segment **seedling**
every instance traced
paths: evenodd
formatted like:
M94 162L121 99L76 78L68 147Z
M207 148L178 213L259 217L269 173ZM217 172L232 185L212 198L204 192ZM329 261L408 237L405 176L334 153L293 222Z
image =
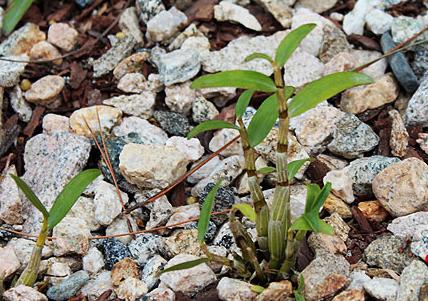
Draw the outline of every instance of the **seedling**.
M28 286L32 286L35 282L38 274L42 251L49 232L51 230L64 218L86 188L91 183L102 173L97 169L88 169L75 176L64 188L55 200L50 210L48 212L47 210L40 200L26 183L20 178L14 175L11 176L17 185L23 192L28 199L43 215L43 221L42 226L34 247L28 264L26 268L20 276L16 283L16 287L21 284Z
M3 32L7 35L11 33L27 11L30 7L34 1L35 0L12 0L10 1L9 2L9 6L8 6L4 17L3 24Z
M290 181L306 161L288 162L288 150L289 118L297 116L315 107L322 102L349 88L372 83L372 79L364 74L356 72L341 72L328 75L305 85L297 93L295 88L284 84L282 69L304 38L315 28L316 24L306 24L290 32L280 43L274 58L262 53L255 53L247 57L246 61L260 59L268 61L273 69L274 79L256 71L240 70L226 71L214 74L202 76L194 81L191 87L195 89L218 87L233 87L246 90L239 98L236 105L236 116L237 124L219 120L206 121L195 127L188 135L189 139L205 131L228 128L236 130L240 134L245 160L245 164L250 192L253 202L253 206L241 204L233 207L230 214L230 227L238 246L241 250L242 256L235 254L233 264L234 271L244 278L250 276L263 283L273 279L289 277L294 268L297 250L307 231L311 231L332 234L333 228L320 219L319 212L331 189L329 182L322 189L314 184L308 185L306 205L304 214L291 224L290 207ZM278 120L278 139L276 149L276 167L258 171L255 167L255 147L265 139ZM268 173L276 171L276 185L271 209L269 209L257 179L258 172ZM263 92L271 94L259 107L248 126L244 125L243 116L254 92ZM245 228L235 216L238 210L251 220L256 220L257 244L253 243ZM200 216L204 225L208 223L210 212L205 210L214 199L215 193L206 197ZM203 239L206 230L206 226L199 226L199 237ZM213 260L212 256L206 251L207 258Z

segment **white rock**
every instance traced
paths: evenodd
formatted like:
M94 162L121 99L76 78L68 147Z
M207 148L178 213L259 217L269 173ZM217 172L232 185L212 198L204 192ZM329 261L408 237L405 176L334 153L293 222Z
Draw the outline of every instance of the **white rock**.
M209 176L213 170L215 168L219 165L221 161L218 156L216 156L209 161L194 173L187 178L187 181L192 184L194 184L205 178ZM192 169L198 164L201 162L199 161L193 164L191 168ZM201 158L205 160L206 157Z
M124 217L117 217L119 218L115 218L113 222L106 228L106 235L113 235L127 233L130 231L128 227L128 223L126 218ZM132 240L132 236L128 235L126 236L117 237L116 239L120 241L124 244L126 245L127 244ZM132 228L132 232L138 230L138 227L134 218L130 216L128 216L128 218Z
M239 135L238 131L231 129L221 129L215 133L209 144L209 149L213 152L215 152ZM220 155L228 157L234 155L239 155L243 156L243 152L240 138L237 141L227 148L220 153Z
M175 50L181 48L184 42L190 38L206 38L204 34L197 27L194 23L192 23L187 27L179 34L174 39L168 46L168 50L170 51Z
M399 286L397 282L394 279L374 277L372 280L365 283L364 286L365 291L371 296L380 300L389 301L395 301Z
M158 287L146 295L150 301L154 300L171 301L175 301L175 295L173 291L167 288L164 288Z
M216 20L221 21L230 21L238 23L250 29L257 31L261 31L262 27L258 21L247 9L240 6L227 1L221 1L218 5L214 6L214 16Z
M165 88L165 95L166 93L165 102L170 110L176 112L184 114L188 114L192 107L192 105L196 98L196 94L195 90L190 88L190 82L184 82L186 83L176 85L172 85Z
M52 44L66 51L71 51L74 47L77 41L78 36L78 32L73 28L67 24L63 23L54 23L49 27L48 34L48 41Z
M199 140L195 138L190 139L184 138L186 137L173 136L168 139L165 144L166 146L170 146L174 147L179 151L187 155L187 159L190 161L195 161L201 158L204 153L204 149L201 144Z
M217 109L214 104L207 100L202 96L198 95L192 104L192 118L194 122L199 123L209 120L213 119L220 113Z
M322 181L325 183L329 182L332 183L332 192L337 196L349 204L353 202L355 198L353 194L352 180L347 172L343 170L333 170L328 172Z
M416 232L417 228L428 228L428 212L418 212L411 214L396 218L388 225L387 229L395 235L404 239L412 238Z
M113 290L113 286L111 278L111 272L109 271L103 271L97 275L96 278L90 280L89 283L84 286L81 291L84 295L86 295L89 301L95 301L101 294L110 289Z
M142 272L141 278L146 284L149 290L150 290L155 287L158 283L159 279L159 273L163 267L167 262L164 258L159 255L155 255L150 259L148 260L143 269Z
M95 220L102 225L110 225L116 217L120 214L122 210L122 206L121 201L117 193L115 186L102 180L95 188L94 207L95 205ZM122 200L125 205L128 201L128 197L126 193L122 192L121 193Z
M22 238L17 239L15 238L10 241L9 242L6 247L12 247L14 250L17 257L21 263L21 267L26 267L30 259L35 243L34 241ZM52 256L53 252L51 248L50 247L45 245L45 246L42 251L42 258L46 258Z
M69 254L74 254L85 255L89 248L89 237L91 237L90 229L84 220L79 218L67 217L67 216L53 229L53 236L57 238L53 241L54 247L54 254L57 256L61 256Z
M331 13L329 17L333 20L340 22L342 22L344 18L344 15L340 13L336 12L332 12L334 13Z
M20 120L25 122L29 122L31 118L32 114L32 110L31 107L26 101L24 97L23 93L21 89L17 84L10 92L9 94L10 102L12 108L18 115Z
M5 301L48 301L48 298L43 294L39 292L35 289L21 284L21 285L12 288L6 291L3 295Z
M380 35L384 33L390 29L394 18L390 15L379 9L373 9L368 12L368 13L365 18L367 25L368 28L374 33L378 35Z
M319 59L314 56L302 51L297 50L287 62L284 67L284 81L285 85L289 85L298 88L310 82L320 78L324 72L324 65Z
M3 172L4 178L0 180L0 219L6 223L11 225L16 224L20 224L23 222L22 211L23 206L18 187L10 175L17 175L15 166L11 165L7 170Z
M129 115L135 116L147 119L150 118L153 112L153 108L155 103L155 94L149 91L145 91L140 94L128 95L123 95L104 100L102 104L114 106L119 109L125 113Z
M96 247L91 247L88 252L83 258L83 269L88 272L92 274L96 274L97 273L103 268L105 264L104 262L104 258L102 254Z
M383 54L377 51L359 50L350 50L350 54L355 58L353 60L355 65L352 67L357 67L361 65L365 64L381 57ZM364 69L362 72L376 80L382 78L384 75L388 64L385 58L384 58L379 60L379 61Z
M360 290L364 288L364 284L367 282L371 281L371 278L363 271L353 271L350 275L350 285L349 283L348 289L358 289Z
M158 227L165 225L170 217L173 213L174 209L168 200L166 196L163 196L153 202L146 204L144 207L150 210L150 218L146 225L146 229L150 229ZM149 198L139 198L137 193L136 198L139 203L148 199Z
M186 155L179 151L174 147L151 145L141 145L132 143L125 145L120 155L120 161L119 168L126 179L131 183L143 188L164 188L171 184L186 172L186 167L189 162Z
M81 196L74 205L69 212L67 216L72 217L83 219L87 224L89 228L91 231L95 231L99 229L100 225L97 220L95 216L95 207L93 199Z
M147 87L147 82L143 74L139 73L128 73L121 77L118 83L117 88L124 92L129 93L142 93Z
M16 272L21 266L21 264L15 252L13 247L9 246L5 246L7 247L0 248L0 277L1 279L5 279L7 278Z
M118 27L127 35L129 35L133 37L138 43L140 43L144 42L143 38L143 34L141 30L140 29L139 22L136 9L135 7L127 7L122 13L119 19Z
M46 40L46 36L44 32L40 30L38 26L32 23L28 22L23 26L16 30L15 30L9 35L7 39L3 41L0 45L0 55L5 56L18 56L24 54L28 54L33 46L39 42Z
M160 42L166 40L170 38L179 31L182 26L187 22L187 18L185 14L178 10L174 7L173 7L167 11L165 10L161 12L147 22L147 30L146 35L147 39L156 42Z
M174 212L171 216L167 223L167 227L169 225L173 225L182 222L199 217L200 211L199 205L200 204L196 203L194 204L186 205L175 208L174 207ZM182 225L178 227L183 227L186 225L182 224L184 225Z
M143 144L156 145L164 145L168 138L167 134L160 128L151 124L147 120L137 117L130 116L132 117L125 117L120 125L113 128L112 132L115 136L124 138L133 133L137 134L137 135Z
M68 117L51 113L44 115L42 124L43 130L44 133L50 135L56 132L70 132L70 126L69 124L70 122Z
M424 152L428 154L428 134L426 133L419 133L418 137L420 138L415 141L420 145L420 147Z
M27 101L35 104L42 105L47 105L52 103L56 101L59 95L63 89L65 84L65 80L61 76L53 75L47 75L32 84L31 88L27 91L26 91L24 95Z
M347 35L353 34L357 34L362 35L364 31L365 20L366 16L369 11L371 7L370 0L358 0L354 7L352 11L345 16L343 23L343 29Z
M216 281L216 276L212 270L204 263L189 269L182 270L165 273L160 276L161 283L162 283L176 292L181 292L186 295L191 297L202 290L207 286L212 283ZM169 260L165 267L166 268L185 262L198 259L198 257L193 255L185 254L180 254Z
M394 156L403 157L406 155L409 138L409 135L406 128L404 123L400 114L397 110L392 110L388 112L392 120L392 127L390 141L391 152Z
M336 0L299 0L297 4L296 3L296 8L299 7L304 7L309 9L317 13L322 13L334 7L338 1Z
M261 5L274 16L274 17L284 28L288 28L289 27L291 23L291 19L293 15L293 10L291 7L295 2L295 0L257 0L257 2Z
M4 88L8 87L12 87L18 84L20 80L20 76L24 73L27 63L24 61L28 61L28 56L24 55L19 56L11 56L5 57L6 59L23 61L21 62L16 62L8 61L4 60L0 61L0 87Z
M31 49L29 56L30 56L31 60L35 61L42 60L52 60L56 58L58 58L55 60L51 62L56 65L61 65L63 61L62 57L61 59L61 54L56 47L46 41L41 41L33 46Z
M251 289L251 284L237 279L227 277L223 277L220 281L217 286L218 295L219 299L224 301L245 300L253 300L257 297L257 293Z
M142 281L138 279L134 278L126 278L125 280L121 282L119 286L115 291L118 297L118 298L123 299L129 301L134 301L146 294L148 290L146 284Z

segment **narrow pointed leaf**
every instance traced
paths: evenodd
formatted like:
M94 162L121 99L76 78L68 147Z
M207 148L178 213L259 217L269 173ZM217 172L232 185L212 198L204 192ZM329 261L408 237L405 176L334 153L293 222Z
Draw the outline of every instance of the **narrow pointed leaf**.
M206 75L202 76L197 79L192 83L191 88L196 89L206 88L221 87L234 87L238 88L264 92L275 92L276 88L275 84L271 78L259 72L246 70L234 70L230 71L225 71L214 74Z
M295 289L294 296L296 300L297 301L305 301L305 298L303 297L304 291L304 285L305 287L304 278L302 274L301 274L299 278L298 285L298 287L296 291Z
M205 241L205 237L208 227L212 209L214 205L215 198L218 190L219 189L221 184L221 180L219 180L207 195L202 206L200 213L198 225L198 240L201 241Z
M12 174L10 174L10 175L17 185L23 192L29 201L42 213L45 218L48 218L49 214L45 207L40 200L34 193L30 187L20 178Z
M308 158L306 159L296 160L289 163L288 164L288 179L291 180L292 180L303 165L312 159Z
M268 174L276 172L276 168L268 166L267 167L263 167L257 170L256 172L262 174Z
M237 203L239 204L234 204L233 207L237 209L246 217L253 222L257 221L256 220L256 214L254 208L250 204L244 203Z
M246 57L244 61L247 62L249 62L256 59L262 59L267 61L271 63L273 63L273 59L268 55L264 53L262 53L256 52Z
M183 270L192 268L201 264L205 263L209 261L208 258L202 258L198 259L182 263L175 265L161 271L160 274L166 273L169 272Z
M257 285L251 285L251 290L256 293L261 294L265 289L264 287Z
M245 113L246 109L248 106L254 93L255 92L251 90L247 90L241 94L237 102L235 109L236 114L237 118L241 118Z
M337 73L331 74L310 83L303 87L291 101L289 105L289 117L295 117L313 108L323 101L328 99L350 88L362 85L372 84L373 80L370 77L362 73L352 72L341 72Z
M187 138L189 139L194 137L200 134L201 133L212 130L223 129L227 128L239 130L239 127L232 123L221 120L209 120L202 123L195 127L188 133Z
M7 35L11 33L22 18L26 12L30 7L32 4L34 0L12 0L14 1L10 1L10 4L6 11L3 21L3 32Z
M273 94L264 101L258 109L254 115L248 127L248 133L250 146L254 147L261 143L266 137L269 133L278 118L278 106L277 95Z
M275 61L280 68L282 68L295 51L302 41L316 26L316 24L306 24L299 27L287 34L287 35L281 42L278 47L275 58Z
M48 228L53 229L66 215L81 195L85 190L87 186L95 180L101 173L98 169L90 169L83 171L74 177L64 188L61 193L57 196L51 209L50 209L48 221Z
M302 215L294 221L290 228L290 230L299 230L308 231L312 230L312 228L307 222L303 215Z
M305 213L309 213L314 210L317 197L319 194L321 190L319 186L316 184L309 184L305 186L307 187L307 193L305 207Z
M323 188L318 195L316 201L314 205L314 210L316 210L319 212L323 206L325 201L330 193L332 186L330 182L327 182L324 186Z

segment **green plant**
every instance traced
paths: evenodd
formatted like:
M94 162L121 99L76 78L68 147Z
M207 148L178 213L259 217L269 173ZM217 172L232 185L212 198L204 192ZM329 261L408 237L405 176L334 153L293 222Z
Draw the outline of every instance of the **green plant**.
M218 120L207 121L197 126L189 133L188 138L194 137L200 133L211 130L227 128L239 131L245 159L245 164L253 206L237 205L232 208L230 215L230 227L238 246L241 250L242 256L235 254L233 263L229 263L241 277L255 276L262 283L271 279L288 277L293 269L298 247L308 231L321 232L331 234L333 229L319 218L319 212L331 188L330 184L325 185L323 189L314 184L308 185L305 213L292 224L290 214L290 181L306 161L288 162L288 150L289 118L297 116L316 106L323 101L328 99L349 88L372 83L371 78L364 74L355 72L342 72L331 74L307 84L298 91L293 87L284 85L282 70L288 60L304 38L315 28L316 24L306 24L290 32L279 45L274 59L263 53L255 53L247 57L246 61L260 59L268 61L272 65L274 79L255 71L235 70L202 76L194 81L191 87L195 89L214 87L233 87L245 89L236 103L236 124ZM278 138L276 150L276 167L257 171L255 167L255 147L262 142L273 128L278 119L279 121ZM267 173L276 172L276 184L271 210L267 204L257 179L258 172ZM259 107L247 127L243 124L243 116L254 92L263 92L271 94ZM256 222L257 244L253 242L245 229L236 217L237 210ZM200 218L207 222L210 213L202 209ZM205 228L199 228L200 237L204 237ZM212 202L214 198L206 197L205 203ZM205 251L206 256L210 259L210 255Z
M7 35L11 33L22 18L26 12L30 7L34 1L35 0L10 0L3 21L3 32Z
M16 283L16 286L23 284L31 287L36 281L40 263L42 251L49 232L64 218L86 188L86 187L102 173L97 169L89 169L80 173L70 180L70 181L56 198L49 212L47 210L40 200L26 183L19 177L11 175L12 178L28 199L43 215L43 221L41 229L32 252L30 260L26 268L20 276Z

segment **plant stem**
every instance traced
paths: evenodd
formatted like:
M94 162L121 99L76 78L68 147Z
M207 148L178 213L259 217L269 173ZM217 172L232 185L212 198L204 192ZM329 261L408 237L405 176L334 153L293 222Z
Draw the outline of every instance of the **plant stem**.
M238 121L240 128L240 133L244 155L245 161L246 172L248 177L248 182L251 196L253 201L254 207L256 214L256 228L257 232L259 248L265 253L268 249L268 245L267 241L268 233L269 209L266 202L262 191L257 178L255 162L255 156L254 149L250 147L247 131L243 122L242 118L239 118Z
M298 249L302 240L305 238L306 234L307 231L299 230L297 233L291 232L288 233L288 236L286 252L286 257L280 269L280 274L283 274L287 275L291 270L294 267L296 259Z
M28 265L20 276L15 285L16 286L22 284L28 286L33 286L37 279L40 264L42 253L44 246L48 233L48 222L47 218L44 218L41 230L39 235L37 239L30 258Z

